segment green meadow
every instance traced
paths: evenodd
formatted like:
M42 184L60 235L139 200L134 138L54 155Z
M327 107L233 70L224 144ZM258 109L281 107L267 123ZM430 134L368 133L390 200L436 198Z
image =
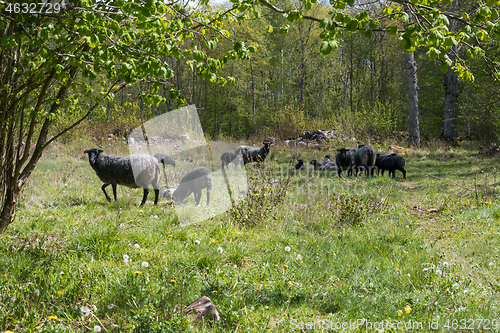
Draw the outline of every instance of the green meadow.
M402 154L406 160L407 180L398 170L394 181L386 175L377 177L339 177L334 173L292 169L297 158L322 160L326 152L273 147L265 163L246 166L249 192L243 200L227 211L207 220L186 224L181 222L171 203L162 197L158 206L153 205L153 190L145 206L139 208L143 190L118 187L118 202L107 203L100 188L101 184L82 150L90 148L58 145L46 151L24 191L16 213L16 220L0 238L0 332L9 332L191 332L450 332L497 331L500 326L500 260L498 256L500 223L498 156L478 155L474 145L448 149L438 145ZM192 321L180 309L202 296L208 296L219 310L221 321ZM183 209L195 206L192 196L184 202ZM204 189L200 208L206 209L206 193ZM218 205L215 192L213 206ZM228 172L236 172L231 164Z

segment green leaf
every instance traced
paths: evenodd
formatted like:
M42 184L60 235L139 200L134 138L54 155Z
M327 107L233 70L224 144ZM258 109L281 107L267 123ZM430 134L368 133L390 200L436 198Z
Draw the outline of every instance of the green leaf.
M390 35L395 36L397 36L398 31L397 27L393 26L389 27L386 29L389 31Z
M344 14L340 12L337 12L335 15L335 21L340 22L338 23L343 23L344 21Z
M365 30L364 35L367 39L371 40L372 39L373 31L368 29L369 30Z
M325 18L326 19L321 20L320 25L319 23L320 28L324 29L325 28L328 26L329 20Z
M245 43L240 41L236 41L235 43L234 41L233 49L238 52L239 51L240 51L244 48L245 44Z
M387 15L392 13L393 11L393 9L389 7L384 7L383 11L383 15Z
M451 46L456 45L459 43L452 37L446 37L443 43L444 46L447 47L453 47Z
M328 54L334 49L338 48L338 42L334 40L330 40L332 41L326 41L322 43L320 47L320 51L324 54Z
M403 12L401 15L402 18L405 25L408 25L409 21L409 15L407 13Z
M440 55L441 51L438 51L440 50L434 48L430 48L427 53L427 54L431 59L435 59L436 58Z
M369 23L370 30L371 29L377 29L378 27L378 22L375 20L371 20Z
M249 46L248 49L248 51L253 54L254 53L256 52L256 47L252 45L253 46Z
M274 32L273 31L273 27L269 25L268 27L267 25L267 31L270 33Z

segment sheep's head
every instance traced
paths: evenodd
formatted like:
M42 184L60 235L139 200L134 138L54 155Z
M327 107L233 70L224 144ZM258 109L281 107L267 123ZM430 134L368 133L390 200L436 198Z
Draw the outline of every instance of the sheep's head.
M85 150L84 153L87 154L88 154L90 163L91 162L96 160L95 159L104 151L102 149L98 149L92 148L94 149Z
M172 196L176 189L167 189L160 191L160 196L161 196L167 199L172 199Z

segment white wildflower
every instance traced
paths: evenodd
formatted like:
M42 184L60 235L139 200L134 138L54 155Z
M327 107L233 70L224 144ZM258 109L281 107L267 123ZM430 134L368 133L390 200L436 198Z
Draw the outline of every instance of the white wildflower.
M139 244L135 243L137 244L134 244L134 248L139 249L140 248Z
M88 316L90 313L90 309L86 306L81 306L80 309L84 317L85 315L85 317Z
M99 333L97 332L101 332L101 327L99 325L95 325L94 328L94 332Z
M113 309L114 305L112 304L111 304L106 307L110 310Z
M200 243L200 241L199 240L195 240L195 242L198 246Z
M490 267L494 266L494 264L495 263L491 262L489 264Z
M442 271L438 269L437 271L436 269L436 274L438 275L442 275Z
M142 261L142 265L141 263L142 267L148 268L146 267L149 267L149 263L145 261L143 263Z
M297 260L302 260L303 258L299 253L297 256Z
M217 250L219 253L223 253L224 251L222 247L218 247Z
M449 265L449 263L445 261L446 262L442 262L444 263L442 264L444 268L447 268Z
M287 252L288 252L292 249L288 246L287 246L283 249Z

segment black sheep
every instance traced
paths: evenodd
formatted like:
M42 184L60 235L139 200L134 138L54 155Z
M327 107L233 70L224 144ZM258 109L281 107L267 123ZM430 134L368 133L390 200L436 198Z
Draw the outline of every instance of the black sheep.
M348 171L348 176L353 174L354 162L354 156L356 149L351 147L346 147L348 148L341 148L338 152L336 156L336 163L338 168L337 171L339 178L341 174L341 173L344 169Z
M356 170L355 173L357 177L358 168L363 169L366 176L370 174L372 169L375 165L376 155L375 151L373 147L369 146L360 145L354 154L354 162Z
M106 155L100 154L104 151L100 149L90 149L83 152L88 154L90 165L95 171L97 175L104 184L101 188L104 193L107 200L111 202L111 199L104 189L111 184L113 189L113 193L115 201L117 200L116 189L117 185L121 185L133 188L143 188L144 192L143 198L140 205L145 205L149 191L149 185L153 186L155 193L155 198L154 205L158 202L159 191L160 169L156 158L150 155L144 154L138 154L122 157L110 155Z
M266 142L264 146L259 148L257 147L244 146L240 146L235 150L235 154L243 157L243 161L246 166L247 163L256 162L260 162L264 161L268 154L270 150L270 143Z
M405 159L402 157L395 154L387 155L377 156L376 161L376 165L377 169L382 171L382 176L384 175L384 171L388 169L390 177L392 172L392 178L395 178L395 171L398 170L403 173L403 178L406 179L406 170L404 169L405 163Z
M204 167L196 167L183 176L179 184L176 189L169 189L161 191L163 196L168 199L173 199L175 203L180 203L184 200L192 193L194 194L195 198L195 204L198 205L200 201L202 193L202 189L207 188L207 205L209 205L210 199L210 195L213 185L211 172L208 168Z
M299 159L297 164L296 164L294 168L297 170L312 169L313 167L314 166L308 165L304 165L304 161L301 159Z

